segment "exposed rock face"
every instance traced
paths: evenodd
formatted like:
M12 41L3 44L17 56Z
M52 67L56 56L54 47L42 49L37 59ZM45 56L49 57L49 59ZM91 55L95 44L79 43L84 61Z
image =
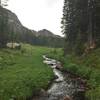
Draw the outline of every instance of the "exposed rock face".
M15 14L8 10L7 9L8 17L8 22L9 26L13 27L14 31L18 33L22 33L24 28L18 19L18 18Z
M36 32L34 30L34 32L23 26L16 15L12 12L4 8L0 7L0 16L4 18L4 19L8 19L6 20L7 22L6 23L8 27L8 32L11 32L12 31L17 34L24 34L28 32L32 33Z
M72 100L69 96L65 96L63 100Z

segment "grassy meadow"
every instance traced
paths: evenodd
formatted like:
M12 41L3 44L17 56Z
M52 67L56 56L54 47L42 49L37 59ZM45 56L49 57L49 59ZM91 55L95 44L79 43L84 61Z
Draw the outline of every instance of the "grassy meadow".
M10 98L16 98L18 100L26 100L26 98L31 96L34 95L38 94L38 93L42 88L45 89L47 88L50 81L53 77L53 73L51 68L49 68L45 63L44 65L42 55L50 51L51 49L49 48L36 46L32 46L27 44L23 44L21 50L4 49L0 49L0 100L13 100Z
M87 100L100 100L100 49L95 49L97 50L92 51L87 55L83 57L79 57L75 55L68 55L65 57L63 57L63 51L60 49L56 49L58 50L55 50L48 54L48 56L59 60L61 61L63 65L63 69L75 74L81 76L83 78L87 79L87 85L88 85L90 89L87 92L86 90L86 94Z

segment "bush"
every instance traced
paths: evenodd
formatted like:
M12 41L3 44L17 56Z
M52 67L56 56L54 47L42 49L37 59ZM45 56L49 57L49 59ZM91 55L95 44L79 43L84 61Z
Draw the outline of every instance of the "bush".
M22 55L23 54L26 53L26 49L24 48L22 49L21 50Z
M87 99L90 100L100 100L100 86L98 87L97 87L94 89L89 90L86 94Z
M78 69L77 74L81 76L82 77L87 78L85 79L89 79L92 71L92 69L88 67L84 66L80 66Z
M99 70L95 70L95 68L92 73L88 82L92 87L97 87L100 83L100 71Z
M67 68L70 72L75 73L77 73L78 69L78 66L77 65L72 63L73 64L69 64Z

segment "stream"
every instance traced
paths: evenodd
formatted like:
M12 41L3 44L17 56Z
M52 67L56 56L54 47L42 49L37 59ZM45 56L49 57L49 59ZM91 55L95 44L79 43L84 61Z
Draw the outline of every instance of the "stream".
M43 57L44 59L43 63L45 63L49 65L49 67L51 67L52 68L55 75L55 78L50 87L47 91L42 90L42 93L40 97L37 97L32 100L85 100L85 88L84 84L83 84L81 79L79 78L74 78L70 77L70 74L66 73L64 73L61 71L60 70L62 67L60 62L55 60L56 59L52 59L48 58L44 55Z

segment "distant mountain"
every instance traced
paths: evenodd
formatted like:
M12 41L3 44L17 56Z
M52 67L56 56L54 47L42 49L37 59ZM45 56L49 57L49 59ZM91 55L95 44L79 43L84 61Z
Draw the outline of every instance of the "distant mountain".
M5 43L12 41L12 37L14 40L14 41L19 42L29 43L31 44L38 45L53 46L58 47L62 46L63 38L57 35L56 35L48 30L44 29L37 32L38 31L32 30L31 30L23 26L16 15L12 12L4 8L0 7L0 47L3 47L1 46L6 44Z
M38 30L38 35L49 37L59 37L60 39L60 36L58 35L56 35L50 31L46 29L44 29L39 31Z
M61 36L57 35L46 29L41 29L43 30L39 30L38 32L34 30L32 30L33 34L38 37L41 36L48 37L52 37L63 38Z
M51 36L55 36L53 33L45 29L38 31L38 35L49 37L49 36L53 37Z

